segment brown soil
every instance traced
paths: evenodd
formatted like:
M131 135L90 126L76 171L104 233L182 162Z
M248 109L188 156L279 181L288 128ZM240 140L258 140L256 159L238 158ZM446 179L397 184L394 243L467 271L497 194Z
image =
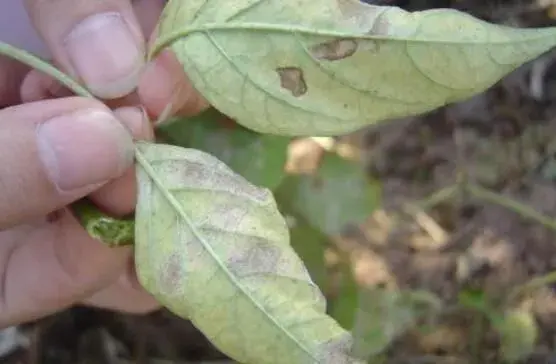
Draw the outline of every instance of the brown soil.
M384 283L407 289L426 289L436 294L446 302L455 302L461 289L482 289L491 299L501 301L514 287L556 270L556 231L509 208L468 196L445 201L426 209L406 211L400 224L400 208L426 199L434 192L453 185L457 175L519 202L548 217L556 215L556 167L551 140L556 127L556 57L551 52L514 72L488 91L468 101L447 107L419 117L408 118L364 130L346 139L359 143L370 175L381 179L384 184L384 208L373 215L362 229L345 240L347 249L364 251L354 263L358 280L370 284ZM163 310L143 318L77 307L19 329L23 337L0 338L0 343L22 340L22 347L1 359L4 363L54 364L115 363L188 363L214 361L226 359L188 322ZM499 363L498 336L486 325L480 332L472 331L474 316L465 310L442 315L431 332L411 330L397 340L387 354L386 363ZM444 7L453 7L492 22L522 27L556 25L556 1L482 0L382 0L374 3L401 6L410 10ZM549 284L531 293L526 301L541 330L534 352L523 364L556 363L556 287Z

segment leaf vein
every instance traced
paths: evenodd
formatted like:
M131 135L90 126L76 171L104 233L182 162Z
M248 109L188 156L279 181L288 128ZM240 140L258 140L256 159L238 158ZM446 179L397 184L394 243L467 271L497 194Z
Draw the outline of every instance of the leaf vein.
M146 157L142 152L138 146L135 151L136 157L138 162L152 181L160 190L162 194L172 206L180 217L187 223L193 234L225 274L231 282L233 282L241 293L259 310L265 314L264 317L270 320L272 324L276 327L296 345L302 349L307 355L315 360L318 360L308 348L293 337L291 333L286 330L274 316L270 315L262 305L251 296L241 283L237 281L231 273L228 267L219 260L217 254L207 242L205 242L198 230L195 228L190 219L174 196L167 190L164 184L158 177L156 173L149 163ZM139 144L142 142L136 142Z

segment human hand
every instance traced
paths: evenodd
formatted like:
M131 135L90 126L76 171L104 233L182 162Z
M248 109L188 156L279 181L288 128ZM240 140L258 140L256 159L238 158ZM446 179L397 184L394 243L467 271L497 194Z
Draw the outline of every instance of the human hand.
M68 92L44 75L4 58L0 58L0 106L11 106L0 111L0 164L5 172L1 174L3 190L0 198L0 283L0 326L8 326L42 317L77 303L83 303L130 312L147 312L159 307L155 300L141 288L135 277L130 248L109 248L90 238L69 212L66 205L88 194L96 204L113 215L124 215L134 210L136 191L132 165L132 139L121 124L125 125L137 139L152 139L152 130L145 115L136 107L121 107L112 112L99 102L69 96ZM206 107L206 103L192 88L178 63L170 52L165 52L150 65L143 65L144 42L143 35L151 32L164 1L135 1L133 10L129 1L119 0L98 2L67 0L49 1L27 0L26 5L33 23L44 40L54 63L64 71L80 80L100 98L109 99L106 103L117 106L142 103L150 116L158 116L170 102L173 113L194 114ZM109 44L126 41L136 42L136 56L126 53L123 59L114 60L117 51ZM114 23L127 24L131 30L127 37L113 29L103 34L103 27L115 27ZM68 39L76 36L71 29L84 38L73 44ZM79 43L87 45L84 50Z

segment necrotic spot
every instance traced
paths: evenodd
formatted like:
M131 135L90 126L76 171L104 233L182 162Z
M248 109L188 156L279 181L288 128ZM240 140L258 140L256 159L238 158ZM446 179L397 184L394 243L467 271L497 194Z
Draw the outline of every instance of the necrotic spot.
M300 68L294 67L285 67L276 69L276 70L280 78L281 87L290 91L293 96L298 97L306 93L308 88L304 79L303 72Z
M356 51L358 47L358 43L354 40L350 39L338 39L333 41L322 43L316 45L311 48L311 52L314 57L320 60L325 60L334 61L346 58L352 56Z

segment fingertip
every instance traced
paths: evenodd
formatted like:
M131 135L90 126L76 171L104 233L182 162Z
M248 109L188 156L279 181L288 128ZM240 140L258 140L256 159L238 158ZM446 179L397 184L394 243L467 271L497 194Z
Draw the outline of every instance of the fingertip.
M131 1L88 1L60 0L54 1L26 0L25 5L28 11L31 21L51 52L54 60L66 72L86 85L89 90L98 97L104 99L113 99L122 97L134 91L144 65L145 51L145 39L135 15Z
M21 83L29 70L27 66L10 58L6 57L0 56L0 108L17 104L22 100L18 91Z
M37 70L31 70L25 77L20 87L20 96L23 103L27 103L44 100L55 98L68 97L73 95L71 91L60 83L55 79Z
M205 99L194 87L184 71L182 66L177 59L171 50L165 49L155 59L148 64L139 82L138 93L141 100L150 116L154 119L158 119L162 116L164 120L169 116L177 115L184 116L192 116L197 114L209 107L209 103Z
M90 195L91 200L104 211L114 216L125 216L133 211L136 203L137 188L135 174L135 168L133 165L120 177L101 187ZM154 132L145 111L142 107L123 107L114 111L114 113L122 123L128 127L135 140L141 140L152 141L154 138Z
M150 141L154 139L154 132L151 124L150 124L146 110L141 106L125 106L114 110L115 115L130 131L134 139L141 140Z
M132 213L135 207L137 199L136 171L134 166L125 172L124 175L102 187L90 195L91 201L101 209L111 215L118 217L122 217Z
M127 267L123 273L118 277L116 281L107 287L88 298L82 303L99 308L124 312L130 314L148 314L160 308L160 305L156 298L143 288L137 278L135 270L135 261L131 256L127 263Z

